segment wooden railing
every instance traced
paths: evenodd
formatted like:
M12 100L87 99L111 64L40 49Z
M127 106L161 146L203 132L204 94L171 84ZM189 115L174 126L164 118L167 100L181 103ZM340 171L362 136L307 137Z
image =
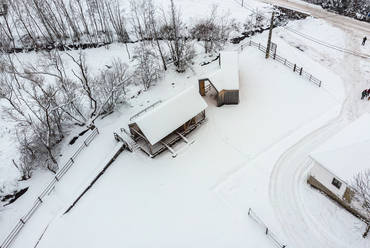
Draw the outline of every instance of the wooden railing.
M311 75L303 70L303 67L300 67L295 64L290 62L286 59L280 56L275 53L269 56L278 61L286 66L290 68L296 73L306 78L311 82L312 82L320 87L321 87L321 81ZM246 47L248 46L252 46L256 47L265 54L267 48L263 46L259 43L256 43L251 40L241 45L236 51L239 53Z
M159 101L158 101L151 105L146 108L133 116L130 118L130 121L132 121L132 119L139 117L139 115L143 113L144 112L145 112L149 109L162 102L160 99Z
M98 128L97 130L96 126L90 134L82 144L71 157L56 174L50 182L42 192L35 200L33 203L23 216L18 222L5 239L1 245L0 248L8 248L14 240L23 227L27 221L41 204L43 202L43 198L47 195L51 193L54 188L56 183L62 178L72 165L75 159L81 152L84 148L88 146L91 142L99 133Z

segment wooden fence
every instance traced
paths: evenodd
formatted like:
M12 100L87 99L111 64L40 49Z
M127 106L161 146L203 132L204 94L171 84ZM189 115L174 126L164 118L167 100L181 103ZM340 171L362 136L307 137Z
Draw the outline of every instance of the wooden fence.
M0 248L8 248L14 240L16 236L21 230L27 221L41 204L43 202L43 198L47 195L51 193L54 188L56 183L62 178L72 165L75 159L81 152L84 148L88 146L91 142L99 133L98 128L97 130L96 126L80 147L76 151L72 156L56 174L40 195L36 199L31 206L15 226L11 231L1 245Z
M269 229L259 218L252 210L253 209L249 208L248 214L259 226L265 230L265 234L269 236L279 247L284 248L288 246L284 245L283 244Z
M303 67L300 67L288 61L275 53L270 55L273 59L278 61L280 62L291 69L296 73L307 78L307 79L320 87L321 87L321 81L311 75L303 70ZM247 46L252 46L256 47L265 54L267 48L263 46L259 43L256 43L250 40L246 43L241 45L236 51L239 53Z

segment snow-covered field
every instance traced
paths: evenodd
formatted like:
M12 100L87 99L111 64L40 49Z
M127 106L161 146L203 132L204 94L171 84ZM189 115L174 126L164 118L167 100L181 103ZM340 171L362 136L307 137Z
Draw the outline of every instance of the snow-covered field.
M204 54L199 55L194 66L194 73L190 70L183 74L177 74L170 68L164 80L143 94L130 100L113 114L97 122L100 133L79 156L69 171L26 224L13 243L12 247L78 247L278 247L247 214L250 207L277 237L288 247L370 247L369 239L361 238L365 225L321 194L309 187L306 182L312 162L308 156L310 152L364 113L370 112L370 102L360 100L362 90L370 87L366 80L370 67L366 59L340 53L296 35L281 27L273 31L273 42L277 44L279 55L300 66L323 82L320 88L276 61L264 58L264 54L254 47L247 47L239 55L240 103L235 106L216 107L216 103L209 94L204 98L209 106L206 110L206 121L188 137L196 142L174 158L166 151L152 160L137 149L132 154L125 150L69 213L63 215L65 211L96 175L117 143L113 137L113 132L120 132L120 128L126 128L131 116L159 99L166 99L191 86L197 86L199 76L213 70L217 61L203 67L198 64L213 59ZM29 191L14 203L0 210L0 243L4 239L15 224L52 177L51 173L37 172L28 182L16 182L17 172L11 161L13 155L12 124L1 121L0 126L0 184L11 185L5 188L30 186ZM370 53L369 45L361 46L361 31L332 26L330 20L310 18L290 23L288 27L328 43L362 53ZM174 1L181 4L185 16L194 18L213 3L218 3L220 9L230 9L234 17L242 22L250 12L233 1L209 0L205 1ZM127 59L126 47L114 43L109 49L101 48L87 51L88 61L97 68L103 66L116 56ZM62 147L60 161L65 162L83 140L85 136L77 140L75 145ZM253 37L252 41L266 45L268 32ZM248 7L263 9L266 5L252 1L243 1ZM234 50L239 46L229 44L224 50ZM24 59L29 59L34 54L26 54ZM73 130L71 137L80 131ZM185 145L180 142L175 149Z

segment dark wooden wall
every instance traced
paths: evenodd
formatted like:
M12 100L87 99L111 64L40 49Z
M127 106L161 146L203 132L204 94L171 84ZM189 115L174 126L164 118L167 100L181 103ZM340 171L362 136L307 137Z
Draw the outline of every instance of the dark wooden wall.
M239 90L222 90L222 91L218 93L217 102L217 106L219 107L225 104L227 105L230 104L238 104L239 102Z

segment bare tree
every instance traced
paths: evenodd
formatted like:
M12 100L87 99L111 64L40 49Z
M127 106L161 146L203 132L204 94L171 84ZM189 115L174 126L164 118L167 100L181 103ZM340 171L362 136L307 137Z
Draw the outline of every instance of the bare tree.
M91 118L97 114L97 109L98 107L94 89L92 88L91 81L90 69L86 62L86 55L81 51L80 51L77 59L75 58L71 55L67 53L66 53L78 67L78 71L76 73L73 69L72 71L75 76L78 80L84 91L88 97L90 102L90 107L91 111L90 118Z
M177 68L177 72L184 72L187 68L191 66L192 60L195 56L195 52L194 48L190 44L190 40L186 37L185 32L185 26L181 18L181 11L177 8L172 0L168 10L167 14L162 7L162 13L164 22L161 28L161 34L165 40L168 46L174 64Z
M152 51L151 47L147 46L141 42L138 47L135 48L135 54L133 58L136 62L134 74L136 79L139 83L143 85L145 90L149 89L152 84L156 82L163 77L163 73L157 60L156 55Z
M59 91L54 86L45 84L45 78L31 74L26 71L20 72L16 69L11 60L6 61L11 64L5 65L2 63L0 74L2 84L0 97L8 101L10 106L3 106L3 112L7 117L16 122L21 126L26 128L32 132L32 139L38 142L37 146L41 154L48 154L48 168L55 173L58 167L57 162L52 152L52 148L64 137L63 130L62 119L55 109L55 99Z
M205 53L211 52L215 50L221 50L228 39L229 35L233 28L233 24L234 20L229 18L230 14L231 13L227 13L223 15L219 15L217 12L217 5L213 5L212 10L209 16L198 20L197 21L194 26L190 31L192 36L199 40L203 41L203 46L205 50Z
M100 107L98 111L97 110L98 115L111 112L115 108L118 103L124 102L124 98L126 94L126 87L131 81L132 76L129 70L129 66L118 58L113 60L112 65L101 71L101 73L94 78L93 82L93 86L97 92L97 97Z
M365 238L370 230L370 169L366 169L364 172L358 173L358 174L354 176L354 180L352 186L355 191L354 195L353 193L353 198L357 200L361 205L360 211L366 215L367 221L367 227L363 235L364 239Z
M157 9L154 4L152 0L138 0L140 1L130 0L131 12L131 23L134 29L135 34L138 39L145 43L150 43L159 55L161 59L164 70L167 70L166 52L162 45L160 32L161 20L157 14Z

